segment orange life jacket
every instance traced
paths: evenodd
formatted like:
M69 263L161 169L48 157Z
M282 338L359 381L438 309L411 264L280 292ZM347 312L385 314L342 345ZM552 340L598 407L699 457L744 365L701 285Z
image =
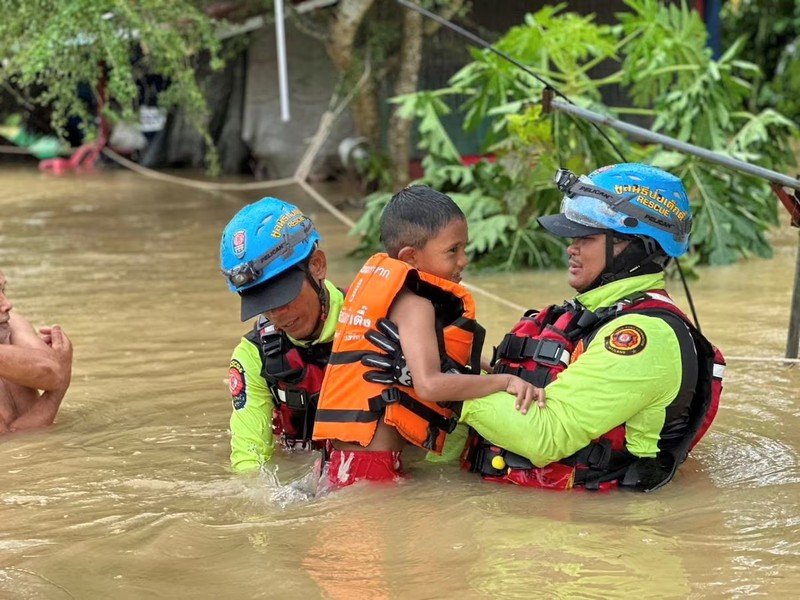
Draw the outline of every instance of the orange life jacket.
M452 410L441 404L420 399L412 388L368 382L362 376L369 368L360 363L363 354L375 352L375 347L366 340L364 335L381 318L386 317L394 300L401 290L406 289L430 300L435 308L437 335L443 371L453 363L479 374L483 329L476 323L474 302L468 291L458 284L418 271L406 263L379 253L369 259L351 285L342 308L331 354L320 394L313 435L314 440L329 439L355 443L365 447L371 442L380 419L392 426L410 443L441 454L445 435L453 430L457 420Z

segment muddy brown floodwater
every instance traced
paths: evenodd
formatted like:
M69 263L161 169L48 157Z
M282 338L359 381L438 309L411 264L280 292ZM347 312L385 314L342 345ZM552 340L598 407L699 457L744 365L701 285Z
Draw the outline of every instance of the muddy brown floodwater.
M489 484L454 468L411 461L412 478L397 487L358 486L327 496L315 496L309 476L313 455L282 456L275 471L240 477L229 472L227 366L230 352L247 327L238 321L238 303L218 272L218 240L224 224L243 204L268 194L214 194L149 180L123 170L57 179L26 167L0 167L0 264L17 310L38 326L60 322L75 344L74 380L54 426L45 431L0 437L0 598L27 599L96 598L388 598L404 599L585 598L794 598L800 575L800 408L800 367L751 359L784 355L798 234L786 225L772 233L776 257L704 270L691 287L704 332L730 356L721 410L712 429L669 486L653 494L550 493ZM570 296L563 272L471 275L466 280L522 306L540 306ZM334 282L347 286L361 261L346 256L355 243L343 226L295 188L273 192L311 212L323 236ZM487 297L477 295L478 312L491 340L498 340L520 315ZM687 306L676 282L672 286L680 305Z

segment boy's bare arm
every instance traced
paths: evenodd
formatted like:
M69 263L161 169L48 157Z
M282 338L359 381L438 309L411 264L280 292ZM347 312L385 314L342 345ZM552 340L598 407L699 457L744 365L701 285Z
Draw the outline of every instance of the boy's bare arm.
M430 301L407 291L403 291L399 294L390 311L389 317L397 326L400 336L400 342L409 369L413 376L413 386L418 395L425 400L438 402L449 401L461 401L485 396L498 391L508 391L517 396L517 405L526 408L537 399L538 389L518 378L507 374L479 376L448 373L442 373L440 369L440 360L436 336L434 309Z

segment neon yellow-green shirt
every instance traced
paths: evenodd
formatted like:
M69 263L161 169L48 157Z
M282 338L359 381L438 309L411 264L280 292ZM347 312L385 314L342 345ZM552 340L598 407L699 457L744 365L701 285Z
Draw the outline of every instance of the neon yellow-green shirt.
M231 442L230 467L235 471L244 471L256 469L273 458L275 442L272 429L272 423L274 404L272 395L262 374L262 363L257 346L247 339L243 337L233 353L230 364L231 395L233 408L230 420ZM311 342L304 342L288 338L294 345L303 347L332 341L343 301L342 292L326 279L325 283L330 299L329 313L319 337Z
M461 420L474 428L490 442L529 459L537 466L542 466L569 456L599 436L625 422L627 449L638 457L652 457L657 455L659 435L664 423L667 407L678 394L682 378L681 352L675 332L662 318L630 312L622 314L601 327L582 355L546 387L546 408L540 409L533 406L525 416L515 410L513 397L505 391L464 403ZM636 292L664 289L663 273L623 279L576 296L576 300L590 310L611 306L624 297ZM632 349L620 348L620 341L626 341L625 334L632 330L643 337Z

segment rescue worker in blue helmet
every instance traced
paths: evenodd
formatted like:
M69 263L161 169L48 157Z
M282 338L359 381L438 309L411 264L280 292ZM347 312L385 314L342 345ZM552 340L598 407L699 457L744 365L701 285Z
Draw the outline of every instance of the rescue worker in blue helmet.
M257 317L253 328L243 337L233 353L230 363L229 379L233 410L230 421L231 436L231 468L236 471L255 470L273 458L276 442L287 450L317 447L311 440L317 399L343 300L342 292L326 279L327 267L326 256L319 247L320 237L310 219L297 207L281 200L267 197L244 207L232 218L223 231L220 248L221 269L230 290L241 296L241 320L245 321Z
M559 169L555 183L564 194L560 214L539 217L539 224L553 235L572 239L568 247L568 283L578 294L561 305L528 312L496 348L493 363L494 372L514 373L545 389L546 407L523 415L514 409L513 397L498 401L497 394L464 404L461 420L475 430L465 455L465 465L487 478L525 486L564 489L581 486L594 490L622 486L644 491L655 490L671 480L680 464L712 423L719 401L724 358L677 307L665 290L664 268L669 260L687 253L692 220L689 199L679 178L649 165L628 163L607 166L581 177Z

